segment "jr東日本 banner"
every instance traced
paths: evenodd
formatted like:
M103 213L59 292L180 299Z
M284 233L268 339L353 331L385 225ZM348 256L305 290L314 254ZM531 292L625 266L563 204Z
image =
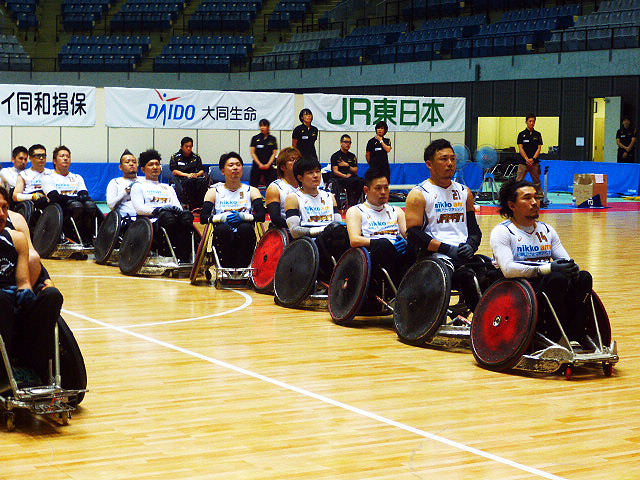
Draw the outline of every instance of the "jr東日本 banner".
M0 84L0 125L15 126L94 126L96 121L96 87L38 85Z
M110 127L179 128L206 129L227 129L256 130L260 119L268 119L273 130L293 130L294 106L294 95L285 93L222 91L175 90L161 89L113 88L106 88L106 125Z
M313 112L313 123L319 130L338 131L372 131L376 122L385 121L391 131L428 132L459 132L465 130L465 98L441 97L423 97L350 95L304 94L304 105Z

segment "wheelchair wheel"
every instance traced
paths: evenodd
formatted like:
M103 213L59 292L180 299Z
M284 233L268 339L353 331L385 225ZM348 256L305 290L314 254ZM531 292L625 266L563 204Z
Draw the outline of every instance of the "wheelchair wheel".
M451 280L448 268L441 260L434 258L428 258L413 265L404 276L398 288L394 310L394 323L399 338L406 343L417 344L428 342L435 334L444 321L449 303L451 292Z
M536 329L538 310L536 295L530 284L525 280L503 279L493 284L484 294L476 309L471 327L471 344L474 357L481 366L490 370L503 371L510 369L518 362L531 343Z
M84 360L79 347L73 334L63 318L59 316L58 321L59 336L61 383L63 388L73 390L79 390L86 389L87 385L87 375ZM84 398L85 393L83 392L78 395L77 404L80 404Z
M369 252L364 248L353 248L348 250L343 254L335 267L329 284L328 301L328 308L333 321L338 324L350 322L359 312L367 296L372 276L372 267Z
M594 290L591 293L593 300L594 308L596 316L595 322L597 322L598 327L602 340L603 346L607 347L610 346L612 339L611 327L609 318L605 308L601 300ZM597 335L595 323L592 320L587 323L587 333L595 342L597 338ZM590 310L588 316L591 320L593 314Z
M193 265L190 275L190 283L195 284L197 279L204 264L205 259L207 255L208 246L211 242L211 240L213 233L213 226L211 223L207 223L201 238L196 252L196 256Z
M257 245L251 263L252 269L252 281L256 292L265 294L272 293L275 274L279 261L283 254L288 244L288 234L285 230L279 229L269 229L262 237Z
M313 292L319 269L319 252L315 243L311 238L303 237L291 243L285 250L277 266L274 281L274 290L277 303L283 306L292 308L297 306Z
M35 249L42 258L49 258L60 242L63 228L63 213L62 209L59 205L54 203L45 208L34 229L33 236L33 244Z
M94 244L94 254L95 262L99 264L103 264L107 262L113 251L116 247L118 242L118 238L122 224L122 220L120 214L116 211L111 211L102 223L98 231Z
M119 258L119 266L122 273L126 275L134 275L141 269L148 257L153 241L153 230L152 225L148 218L139 218L129 226L122 240Z
M15 202L13 206L14 206L13 210L18 213L22 215L25 219L27 225L30 225L31 219L33 215L34 209L34 205L32 201L26 201Z

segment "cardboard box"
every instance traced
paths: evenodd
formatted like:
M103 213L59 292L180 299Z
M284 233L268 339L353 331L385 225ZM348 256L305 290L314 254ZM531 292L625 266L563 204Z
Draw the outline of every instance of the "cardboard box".
M608 178L607 174L574 174L574 190L573 194L575 198L576 205L580 208L600 208L607 207L608 183Z

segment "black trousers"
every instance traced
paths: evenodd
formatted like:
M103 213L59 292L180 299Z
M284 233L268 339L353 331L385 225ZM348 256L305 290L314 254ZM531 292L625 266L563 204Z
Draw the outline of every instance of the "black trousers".
M188 209L202 208L204 201L204 197L207 191L209 184L208 176L194 178L174 176L176 191L181 202L188 205Z
M380 239L371 243L368 249L370 254L372 264L374 268L374 273L376 267L384 268L389 274L396 288L397 288L408 269L415 263L415 258L413 254L409 249L404 253L398 253L390 240L386 239Z
M71 200L63 208L64 219L63 230L66 237L76 240L77 236L70 219L72 218L81 236L80 243L85 244L93 244L94 237L96 234L96 219L98 219L98 227L101 222L103 216L95 203L91 200L84 201L76 200Z
M586 319L592 317L589 295L592 290L593 281L590 273L586 271L580 271L577 280L572 280L561 274L556 272L529 280L537 294L544 292L549 299L566 335L571 340L580 341L586 333ZM551 340L558 341L561 337L561 333L556 321L542 296L538 294L538 325L537 330Z
M345 226L336 222L329 225L315 239L319 252L319 279L326 282L330 280L334 267L333 258L337 262L344 252L350 248L350 243L347 230Z
M347 194L347 200L349 207L357 204L363 194L364 179L356 175L347 178L341 177L334 175L333 178L338 183L340 187L345 189Z
M264 170L260 169L258 165L254 161L251 168L250 177L250 185L257 188L261 185L268 186L272 182L277 179L277 171L272 166L268 169Z
M161 210L158 216L158 220L153 223L154 229L154 238L155 248L165 256L170 256L171 252L168 249L164 235L160 230L160 226L165 229L173 247L175 250L176 256L180 261L187 262L191 261L191 242L194 216L189 210L184 210L180 212L175 212L167 210Z
M16 360L20 365L32 368L44 383L49 380L49 359L53 359L54 351L54 326L58 319L63 302L63 296L56 287L50 287L40 291L34 301L28 305L21 307L15 305L14 296L0 290L0 308L3 313L0 319L0 331L10 357ZM0 373L4 373L4 369Z
M253 222L242 222L235 230L225 223L218 223L214 225L213 238L213 244L215 247L222 267L229 268L244 268L250 265L256 243L256 236Z

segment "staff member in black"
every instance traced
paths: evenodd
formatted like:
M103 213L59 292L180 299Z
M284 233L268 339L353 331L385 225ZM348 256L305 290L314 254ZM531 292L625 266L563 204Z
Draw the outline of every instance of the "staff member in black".
M340 140L340 149L332 155L330 160L333 177L338 183L340 187L346 189L348 205L351 206L358 204L363 193L364 181L358 174L358 162L356 157L350 150L352 142L350 135L344 134Z
M9 217L9 196L7 190L0 186L0 309L3 313L0 317L0 332L10 357L16 358L21 364L32 368L40 379L46 383L49 379L49 360L53 358L54 348L54 327L62 307L63 297L57 288L44 284L35 288L36 294L29 280L29 249L27 237L20 231L5 228ZM0 378L6 378L4 366L0 373Z
M203 164L201 158L197 153L193 152L193 139L190 137L184 137L181 141L181 147L179 151L172 155L170 162L170 169L173 173L176 184L178 187L176 190L181 201L187 204L190 210L198 208L202 208L204 196L208 188L208 178L205 173Z
M390 182L390 169L388 155L392 148L390 139L384 137L388 131L388 124L384 121L379 121L375 126L376 135L369 140L366 147L366 159L370 167L384 174Z
M539 158L543 142L541 134L534 129L536 118L535 114L530 113L526 115L526 122L527 128L518 134L517 143L520 155L516 181L524 180L528 171L530 174L536 191L539 196L543 195L541 184L541 168ZM547 205L541 205L543 208Z
M250 145L251 156L253 160L253 164L250 175L250 185L257 188L260 184L267 186L277 178L277 172L273 165L278 152L278 147L276 138L270 134L270 122L266 119L259 120L260 133L252 137ZM263 183L260 182L262 177Z
M632 127L630 118L624 118L622 122L622 127L616 132L616 141L618 146L617 159L617 163L635 163L635 146L637 138L637 130Z
M313 118L312 112L309 109L305 108L300 111L299 118L302 123L293 130L292 135L292 146L297 148L301 153L303 157L308 158L318 159L315 147L315 143L318 138L318 129L314 126L311 125Z

